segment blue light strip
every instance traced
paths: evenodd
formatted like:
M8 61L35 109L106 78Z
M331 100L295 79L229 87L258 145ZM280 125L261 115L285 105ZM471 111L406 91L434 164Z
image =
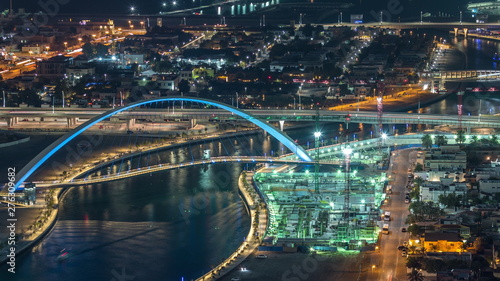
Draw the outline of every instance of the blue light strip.
M16 189L46 161L55 153L70 141L97 123L103 120L126 110L140 106L160 101L187 101L198 102L224 109L230 112L234 113L265 130L283 144L304 161L311 162L312 159L303 148L299 146L289 137L272 126L237 108L217 102L200 98L174 97L167 97L161 98L132 103L122 108L114 109L93 118L82 124L70 132L60 138L55 142L41 152L24 167L17 175L18 180L15 185Z

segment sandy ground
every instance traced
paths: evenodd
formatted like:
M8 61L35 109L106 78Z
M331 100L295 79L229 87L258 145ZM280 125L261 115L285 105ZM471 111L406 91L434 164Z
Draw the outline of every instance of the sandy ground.
M422 105L436 98L438 98L442 95L425 92L421 90L414 89L400 92L392 96L385 96L383 100L383 107L384 111L396 111L402 108L418 105L419 98ZM376 98L369 97L364 101L359 102L359 111L377 111L377 102ZM329 110L342 111L354 111L358 109L358 105L354 102L349 104L341 105L329 108Z
M235 277L239 277L243 280L253 280L257 281L272 280L294 281L303 280L319 280L323 281L332 280L366 280L366 273L372 269L369 263L368 254L349 252L327 253L317 254L295 253L261 252L257 252L251 256L237 268L219 280L228 281ZM261 259L254 257L260 254L268 255L268 259ZM242 271L241 267L246 268L246 271Z

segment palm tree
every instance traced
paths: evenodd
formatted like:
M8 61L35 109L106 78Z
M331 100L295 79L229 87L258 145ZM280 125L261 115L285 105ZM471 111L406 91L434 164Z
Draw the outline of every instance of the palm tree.
M496 135L492 135L490 139L491 146L492 145L494 146L499 144L499 141L497 136Z
M435 144L439 147L443 145L446 145L448 142L447 138L443 135L440 135L436 136L435 140Z
M464 143L466 139L465 134L466 133L462 130L459 130L457 133L456 137L456 141L459 145L460 144Z
M428 149L432 147L432 139L430 135L428 134L426 134L421 138L422 142L422 146Z
M411 272L407 274L408 276L408 280L413 281L423 281L424 279L424 277L421 272L413 268Z

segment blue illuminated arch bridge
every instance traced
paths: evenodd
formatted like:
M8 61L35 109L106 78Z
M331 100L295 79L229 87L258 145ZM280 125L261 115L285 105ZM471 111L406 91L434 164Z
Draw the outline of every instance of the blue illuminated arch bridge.
M158 102L171 101L183 101L194 102L214 106L226 110L239 116L251 122L264 130L273 136L294 153L302 160L309 162L313 160L304 149L293 141L289 136L270 125L258 119L252 115L240 109L215 101L201 98L187 97L166 97L162 98L134 102L123 107L117 108L106 112L87 121L61 137L41 152L26 165L17 175L16 189L46 161L55 153L70 141L97 123L119 113L133 108Z

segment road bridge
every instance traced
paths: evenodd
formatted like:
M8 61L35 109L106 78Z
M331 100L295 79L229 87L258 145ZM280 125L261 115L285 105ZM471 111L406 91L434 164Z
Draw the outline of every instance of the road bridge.
M428 72L422 73L422 78L427 78L440 79L446 81L453 81L472 80L470 81L477 80L500 80L500 70L448 70L446 71L438 71Z
M452 29L456 28L463 29L473 29L480 28L487 29L498 28L500 27L500 23L486 23L464 22L457 21L455 22L431 22L420 21L416 22L370 22L358 24L346 23L328 23L323 25L326 27L331 27L345 26L352 27L360 27L362 26L367 27L389 29L397 29L401 30L406 29L419 29L423 28L430 29Z
M288 164L305 164L314 165L316 162L305 162L301 160L274 157L252 156L223 156L219 157L212 157L209 159L198 160L180 163L176 164L166 163L145 167L130 170L113 174L97 176L95 177L75 178L62 181L55 181L49 182L41 181L33 182L39 187L64 186L71 186L84 185L111 181L128 178L141 175L168 170L181 168L200 165L204 165L220 163L229 163L233 162L248 163L265 163ZM337 166L339 165L338 161L319 161L319 164L324 165L332 165Z
M92 118L61 137L42 151L18 172L16 176L17 180L15 184L16 189L20 187L28 178L32 174L53 155L73 139L98 123L114 116L122 112L138 107L167 102L194 102L208 106L217 107L229 111L230 113L241 117L261 128L274 137L290 150L296 154L301 160L308 162L313 160L304 149L293 141L289 136L278 130L273 126L266 123L260 120L251 114L239 109L219 102L206 99L190 97L165 97L156 99L144 100L129 104L123 107L110 110ZM142 111L147 112L147 110Z
M363 111L356 111L354 107L352 111L308 110L295 110L274 108L272 109L245 109L249 114L263 121L273 121L310 122L318 119L323 122L346 122L370 124L379 124L380 120L383 124L450 125L459 126L459 121L457 115L401 113L385 113L379 121L377 112ZM186 109L174 108L170 107L161 109L155 108L137 108L108 117L106 120L129 122L139 120L150 122L181 121L181 120L190 121L195 125L197 120L214 121L249 121L247 119L229 111L214 108L206 109ZM8 127L14 127L25 119L29 120L42 117L46 120L61 119L66 119L68 127L73 128L79 119L88 120L110 110L108 109L68 108L57 108L53 110L46 108L0 108L0 118L6 120ZM500 116L464 116L461 123L463 127L474 128L500 128Z

